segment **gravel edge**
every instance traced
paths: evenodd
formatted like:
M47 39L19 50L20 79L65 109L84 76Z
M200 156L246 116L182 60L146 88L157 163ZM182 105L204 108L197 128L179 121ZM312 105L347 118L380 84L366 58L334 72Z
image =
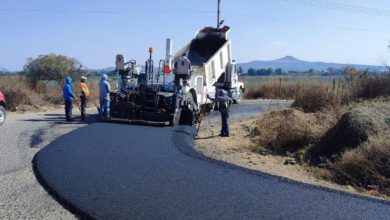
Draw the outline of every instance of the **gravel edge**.
M51 197L67 210L73 214L76 218L83 220L96 220L86 212L80 209L65 199L61 197L61 195L54 190L50 186L42 176L40 173L38 166L38 159L40 151L44 149L43 147L37 154L36 153L32 161L32 166L33 172L36 178L39 183Z

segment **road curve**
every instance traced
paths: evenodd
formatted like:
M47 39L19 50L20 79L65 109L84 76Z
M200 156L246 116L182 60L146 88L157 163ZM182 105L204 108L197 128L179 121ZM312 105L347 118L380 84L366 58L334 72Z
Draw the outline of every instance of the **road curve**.
M37 154L34 159L36 173L44 184L61 201L72 206L83 217L98 219L390 219L390 203L294 182L238 167L208 158L195 151L193 147L193 129L186 127L165 128L116 124L95 123L74 131L57 139Z

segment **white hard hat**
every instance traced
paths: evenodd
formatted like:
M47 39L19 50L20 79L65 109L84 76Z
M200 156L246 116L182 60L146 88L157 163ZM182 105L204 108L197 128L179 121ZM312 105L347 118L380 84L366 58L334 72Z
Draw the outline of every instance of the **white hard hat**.
M81 80L87 80L87 77L83 76L81 76Z

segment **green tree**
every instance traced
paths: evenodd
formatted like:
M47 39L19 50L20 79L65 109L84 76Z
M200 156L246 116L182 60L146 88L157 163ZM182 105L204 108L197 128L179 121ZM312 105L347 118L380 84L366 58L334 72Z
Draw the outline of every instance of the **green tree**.
M272 75L274 71L272 68L268 68L267 70L266 68L266 75Z
M275 69L274 73L277 75L282 75L283 74L283 70L280 68L276 68L278 69Z
M248 75L250 76L254 76L257 75L257 70L253 68L250 68L248 71Z
M56 82L60 86L64 85L66 76L71 76L75 78L81 75L83 71L82 68L82 64L78 61L76 59L61 55L51 54L46 55L41 55L34 59L29 57L26 64L25 64L23 73L24 73L33 89L36 89L41 80L50 80Z

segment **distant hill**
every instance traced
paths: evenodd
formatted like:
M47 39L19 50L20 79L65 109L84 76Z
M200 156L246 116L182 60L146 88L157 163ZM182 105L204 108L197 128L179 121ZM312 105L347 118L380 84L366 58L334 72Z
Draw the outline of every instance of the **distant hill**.
M275 69L280 68L286 71L307 71L313 69L317 71L324 71L330 68L344 68L347 66L353 66L358 69L362 70L369 69L373 71L381 71L385 70L385 67L381 66L362 65L358 64L342 64L334 63L316 62L312 62L300 60L292 56L286 56L279 59L268 61L254 61L246 63L239 63L238 66L243 68L244 72L251 68L259 69L264 68L270 68Z

